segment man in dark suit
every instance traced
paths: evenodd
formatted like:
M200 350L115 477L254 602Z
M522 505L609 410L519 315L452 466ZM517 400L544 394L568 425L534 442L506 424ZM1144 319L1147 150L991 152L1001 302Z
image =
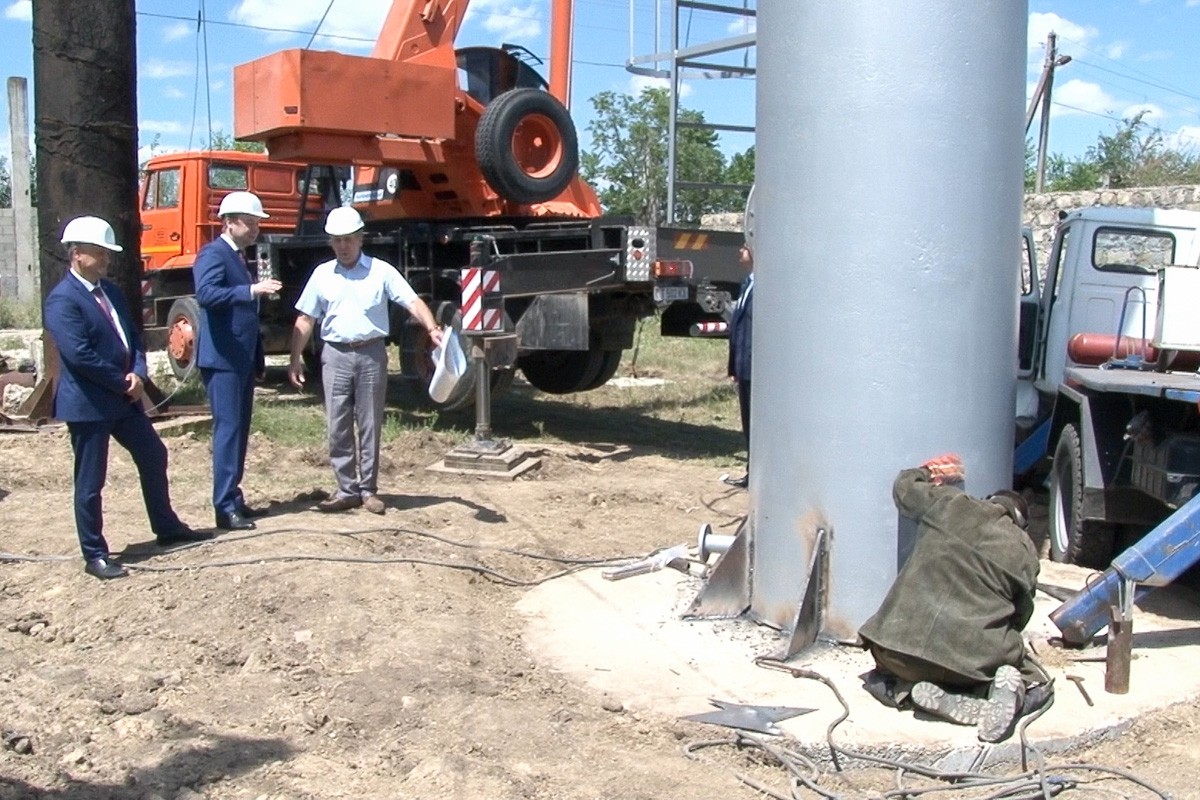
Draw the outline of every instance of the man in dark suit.
M753 255L748 242L740 250L739 260L750 272L743 282L729 321L729 341L728 374L735 384L737 390L742 428L747 446L747 474L736 479L727 478L726 482L739 488L748 487L749 467L751 376L752 306L754 281Z
M258 313L259 297L279 291L282 283L273 279L258 281L250 270L242 251L257 240L260 220L268 218L257 195L244 191L234 191L224 197L218 212L223 224L222 235L201 249L193 267L196 300L202 309L196 362L208 395L213 421L212 452L213 476L213 503L217 527L226 530L254 529L251 518L262 513L247 506L240 485L243 476L251 419L254 382L266 370Z
M101 491L105 482L109 441L111 436L130 453L136 466L151 527L160 545L207 540L212 534L193 531L172 510L167 479L167 451L140 405L147 375L145 354L140 337L119 287L105 279L111 252L121 252L110 224L96 217L84 216L68 222L61 239L68 248L70 269L46 300L44 321L57 346L60 364L54 399L54 416L67 423L74 454L74 514L86 572L102 580L123 577L128 571L111 559L103 531Z

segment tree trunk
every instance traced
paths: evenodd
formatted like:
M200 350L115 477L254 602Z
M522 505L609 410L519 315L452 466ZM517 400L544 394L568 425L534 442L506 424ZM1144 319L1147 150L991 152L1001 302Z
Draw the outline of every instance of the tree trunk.
M36 164L41 288L43 300L62 277L68 265L60 239L65 222L79 215L95 215L111 223L123 252L113 254L109 275L122 289L140 325L141 291L140 226L137 202L136 59L135 0L36 0L33 5Z

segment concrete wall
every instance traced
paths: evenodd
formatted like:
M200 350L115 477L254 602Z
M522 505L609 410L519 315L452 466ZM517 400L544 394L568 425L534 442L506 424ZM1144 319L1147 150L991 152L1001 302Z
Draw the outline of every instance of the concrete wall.
M16 236L14 226L14 211L10 208L0 208L0 298L11 299L17 299L16 246ZM37 245L36 212L35 208L34 213L34 229L31 240ZM40 293L32 297L23 299L36 300L40 299ZM40 272L35 269L35 279L40 276Z

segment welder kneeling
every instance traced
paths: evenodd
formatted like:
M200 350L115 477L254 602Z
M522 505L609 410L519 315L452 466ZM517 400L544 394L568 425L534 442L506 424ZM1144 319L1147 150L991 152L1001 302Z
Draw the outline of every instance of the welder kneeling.
M880 701L899 708L914 707L956 724L977 725L980 741L997 742L1010 736L1019 718L1047 704L1053 689L1045 672L1026 652L1021 632L1032 616L1039 565L1037 551L1025 531L1028 509L1023 497L1012 491L1000 491L983 500L969 496L961 487L965 469L958 454L947 454L900 473L893 486L894 501L901 514L918 522L915 546L877 612L861 628L858 635L874 657L877 667L863 677L868 691Z

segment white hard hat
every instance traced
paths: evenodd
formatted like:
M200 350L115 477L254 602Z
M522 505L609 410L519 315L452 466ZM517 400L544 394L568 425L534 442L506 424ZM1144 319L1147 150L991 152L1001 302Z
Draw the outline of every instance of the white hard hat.
M83 216L70 220L65 227L61 239L62 243L67 245L80 243L97 245L114 252L122 252L123 248L116 244L114 231L110 224L103 219L93 216Z
M232 191L223 198L218 211L218 216L222 217L233 214L251 215L265 220L270 216L264 212L261 200L253 193L246 191Z
M332 236L346 236L362 230L365 224L359 212L351 207L346 206L333 209L329 213L324 228L326 233Z

